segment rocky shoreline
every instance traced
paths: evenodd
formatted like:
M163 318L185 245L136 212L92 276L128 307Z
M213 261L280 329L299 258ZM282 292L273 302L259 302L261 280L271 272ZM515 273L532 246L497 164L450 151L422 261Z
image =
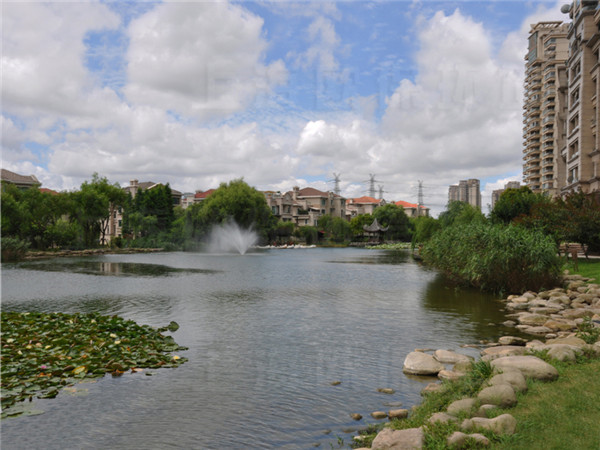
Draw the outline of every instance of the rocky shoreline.
M475 397L457 400L448 405L445 411L432 414L427 420L427 424L454 422L460 430L448 436L446 444L455 448L460 448L474 442L481 446L490 446L489 438L477 431L488 430L498 435L508 435L516 433L517 421L511 414L505 413L489 419L486 411L497 408L509 408L517 404L517 393L527 392L527 379L554 381L559 377L558 370L534 354L544 351L549 358L561 361L575 361L578 354L594 355L600 358L600 333L594 334L596 342L588 343L578 336L578 325L585 323L590 327L600 328L600 284L587 284L590 280L577 275L565 275L565 287L541 292L527 292L518 296L512 295L504 300L509 320L504 325L513 326L523 334L531 336L532 340L514 336L503 336L495 343L488 344L481 352L481 361L489 362L493 374L485 383ZM454 351L444 350L416 350L406 355L403 372L412 375L436 376L441 380L455 380L465 376L472 364L473 358ZM399 430L386 426L375 436L370 449L421 449L425 443L425 431L424 426ZM394 410L387 413L377 412L377 418L408 418L410 410ZM429 384L423 391L423 395L445 389L443 385L438 382ZM361 435L354 438L360 441Z

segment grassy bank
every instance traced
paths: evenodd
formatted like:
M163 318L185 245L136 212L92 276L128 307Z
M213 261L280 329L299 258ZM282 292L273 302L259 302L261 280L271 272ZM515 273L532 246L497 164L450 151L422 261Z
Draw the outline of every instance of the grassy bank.
M492 447L498 449L514 450L553 449L600 449L600 375L600 359L586 363L570 365L557 365L560 375L558 380L552 383L530 382L528 393L520 399L518 405L509 411L518 421L517 433Z
M600 407L600 378L597 374L600 370L600 358L590 359L581 356L576 363L564 363L556 361L547 361L559 369L559 380L550 383L528 380L528 393L518 395L518 403L516 407L508 409L495 408L487 413L490 418L507 413L512 415L518 422L516 434L509 436L499 436L489 431L479 431L491 441L491 448L508 450L519 449L593 449L600 448ZM467 415L460 416L458 423L432 424L426 423L432 414L446 410L448 405L456 400L469 397L474 397L491 375L490 363L480 361L474 364L468 375L456 381L444 381L442 391L426 394L422 402L412 410L408 419L391 421L388 425L395 429L404 429L425 426L425 449L447 449L447 437L460 429L460 424ZM370 446L374 438L383 425L364 431L362 439L353 444L356 447ZM475 443L462 448L480 448Z
M594 278L598 284L600 281L600 258L589 259L581 258L577 262L578 268L576 271L572 260L568 260L564 267L566 269L572 274L578 274L584 276L582 277Z

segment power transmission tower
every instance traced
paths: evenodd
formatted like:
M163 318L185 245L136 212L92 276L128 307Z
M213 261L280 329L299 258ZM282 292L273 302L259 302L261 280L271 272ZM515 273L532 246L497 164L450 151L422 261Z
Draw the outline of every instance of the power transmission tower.
M341 191L340 186L340 174L333 173L334 177L334 192L336 195L340 195Z
M384 186L382 185L378 185L378 187L379 197L378 197L380 200L383 199Z
M369 183L369 196L373 198L375 198L375 174L369 174L370 178Z
M423 206L423 183L420 179L418 182L418 197L417 212L417 216L421 216L421 210Z

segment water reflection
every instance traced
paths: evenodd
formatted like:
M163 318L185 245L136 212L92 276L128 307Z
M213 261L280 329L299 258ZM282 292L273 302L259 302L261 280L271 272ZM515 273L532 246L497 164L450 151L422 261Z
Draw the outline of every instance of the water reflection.
M2 423L2 444L8 448L197 448L308 448L316 443L325 448L337 445L336 435L343 436L343 430L357 425L348 413L360 412L369 424L371 411L385 409L384 403L402 402L407 408L421 400L420 392L426 381L403 376L402 365L407 353L418 347L453 348L494 334L504 317L493 297L470 291L456 291L439 276L415 263L407 252L354 249L315 249L292 252L273 250L241 256L192 253L168 253L108 256L2 266L2 309L116 314L159 328L174 320L181 326L174 336L178 343L190 348L183 355L190 361L175 370L157 370L153 376L137 375L103 379L89 387L89 396L78 398L61 395L41 407L47 414ZM390 387L397 392L392 395L380 394L376 389ZM68 422L69 433L57 432ZM343 382L337 386L330 385L335 379Z
M427 284L423 298L423 307L447 317L455 317L463 320L472 327L480 339L495 339L509 332L514 334L514 330L501 325L505 319L503 306L496 295L481 292L475 289L461 288L451 283L442 275L438 274L432 281Z
M340 260L327 261L331 263L358 264L370 264L374 265L387 264L395 265L404 263L411 259L410 253L404 250L398 251L388 250L375 253L371 251L366 250L364 254L360 255L359 257Z
M187 273L202 274L211 274L218 273L219 271L207 269L187 268L178 268L155 264L102 261L78 261L74 262L56 261L51 262L41 262L23 263L18 266L23 269L51 272L66 272L90 275L119 276L138 276L148 277L167 276L175 274L183 274Z

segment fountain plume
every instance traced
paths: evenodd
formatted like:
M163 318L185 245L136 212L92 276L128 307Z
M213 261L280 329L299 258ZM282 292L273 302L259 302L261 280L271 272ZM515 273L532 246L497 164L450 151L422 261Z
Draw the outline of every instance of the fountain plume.
M227 252L235 252L244 255L250 247L256 244L258 240L258 234L251 228L245 229L239 226L235 221L232 220L223 224L213 226L208 241L208 249L210 253Z

